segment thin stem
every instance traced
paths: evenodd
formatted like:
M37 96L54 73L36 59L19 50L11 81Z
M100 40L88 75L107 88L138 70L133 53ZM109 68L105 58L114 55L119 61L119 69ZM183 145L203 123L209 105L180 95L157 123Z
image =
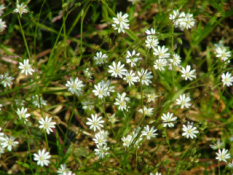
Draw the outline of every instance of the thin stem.
M27 42L25 37L24 30L23 30L20 18L19 14L18 17L18 18L20 29L24 42L27 52L29 58L31 61L31 56Z

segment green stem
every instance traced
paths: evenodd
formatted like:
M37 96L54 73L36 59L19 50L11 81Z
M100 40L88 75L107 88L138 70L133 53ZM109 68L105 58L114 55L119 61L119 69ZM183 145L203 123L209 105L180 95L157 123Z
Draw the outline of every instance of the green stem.
M18 18L20 29L24 42L27 52L28 56L31 62L31 56L28 46L25 36L22 26L20 18L20 16L18 16Z

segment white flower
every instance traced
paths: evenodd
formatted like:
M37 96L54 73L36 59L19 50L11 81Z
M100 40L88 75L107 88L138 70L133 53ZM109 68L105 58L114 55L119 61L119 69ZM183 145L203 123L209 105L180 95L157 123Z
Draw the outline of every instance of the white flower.
M22 62L19 63L19 67L17 68L21 69L21 73L25 73L26 77L29 73L29 75L33 75L32 74L34 71L34 69L32 69L30 64L29 63L29 59L24 59L22 64Z
M123 111L124 110L128 111L126 110L128 110L127 102L130 100L129 97L126 97L126 93L125 92L121 94L117 93L117 95L116 102L114 104L118 106L118 109Z
M165 70L164 67L167 66L167 60L163 59L159 59L157 60L156 60L154 64L154 67L157 71L157 69L161 71L164 71Z
M126 68L125 70L124 67L126 65L122 64L121 63L120 61L116 64L115 60L112 64L113 65L109 65L109 69L108 72L111 73L111 76L118 77L118 75L121 79L124 74L125 76L125 72L127 72Z
M149 79L153 78L153 76L151 74L153 73L147 70L141 69L142 70L137 72L139 77L141 80L142 85L146 84L145 85L147 86L151 83L153 82Z
M178 20L179 22L179 26L181 30L185 29L189 29L193 27L194 27L195 23L195 21L193 17L193 14L187 13L183 16L184 15L180 15Z
M94 142L98 145L100 145L107 144L107 140L108 132L106 131L101 130L97 133L96 133L94 138L93 139Z
M195 135L199 133L199 132L196 127L193 127L193 125L189 123L186 125L188 126L184 125L183 126L183 132L182 136L186 136L184 137L189 138L190 137L192 139L198 136Z
M15 137L11 136L9 137L5 135L2 139L1 137L1 146L4 148L8 147L6 148L10 151L11 151L13 146L14 148L19 142L18 141L14 141L15 139Z
M5 20L4 22L1 18L0 20L0 32L3 32L7 26L6 25Z
M157 33L155 29L153 28L146 30L145 32L147 36L147 39L155 39L158 37L155 36Z
M228 48L222 47L217 47L215 51L216 53L216 57L219 57L222 61L226 61L230 58L228 57L231 57L231 52L226 49Z
M124 148L125 147L129 147L131 143L133 138L132 135L127 135L127 137L123 137L122 139Z
M135 73L131 70L130 72L126 72L125 77L123 78L126 82L127 80L127 83L130 85L128 86L135 85L133 84L139 81L139 77L135 75Z
M163 122L163 126L165 127L169 126L167 127L174 127L174 121L176 121L177 117L173 117L173 113L169 113L169 111L167 114L163 114L161 118L162 118Z
M210 145L211 148L215 150L216 149L220 149L224 146L224 142L221 142L219 138L216 143Z
M121 32L125 33L125 29L129 29L129 23L128 25L129 20L127 19L129 15L127 13L122 16L122 12L118 12L120 13L117 13L117 17L114 17L113 19L113 23L112 25L115 30L118 30L118 33L122 33Z
M224 85L228 86L232 86L233 80L233 75L232 77L231 73L227 72L225 74L224 72L221 76L223 85L226 86Z
M50 132L53 132L52 128L55 128L56 122L51 122L52 118L53 117L50 117L46 116L44 120L44 118L41 118L39 121L40 125L39 128L46 130L47 134L50 134Z
M19 4L19 3L17 0L16 9L15 8L14 13L19 13L21 15L24 13L28 13L28 10L26 9L27 7L28 6L23 3Z
M94 107L94 103L92 101L88 100L84 101L81 102L83 106L82 108L85 109L92 110Z
M172 59L169 59L170 63L172 63L173 66L179 66L181 63L181 58L178 54L174 53Z
M89 121L85 123L88 125L90 125L90 129L93 129L95 133L96 129L100 130L101 128L102 127L103 127L102 123L104 123L104 121L100 119L102 119L101 115L99 118L97 115L98 114L91 114L91 118L86 119Z
M217 155L216 158L217 160L227 162L227 159L230 159L230 154L226 152L228 152L227 148L226 150L224 147L221 151L220 148L216 154Z
M136 53L136 52L134 49L132 52L128 51L127 50L126 63L130 63L130 66L133 67L135 66L138 61L142 59L140 56L139 58L140 54L141 53Z
M175 100L178 102L175 104L180 105L181 105L181 108L182 110L185 106L185 108L189 108L191 105L189 102L191 101L190 97L186 97L185 94L183 94L179 96L179 99Z
M99 64L100 65L106 63L104 62L108 62L107 61L108 56L105 54L104 54L100 51L101 52L97 52L96 55L95 57L94 55L94 59L97 65Z
M1 112L2 105L1 103L0 106L0 110Z
M104 96L110 96L110 92L115 92L114 88L116 87L112 86L112 82L109 80L106 81L106 83L103 79L100 83L101 83L101 86L106 87L105 90L106 95Z
M150 175L163 175L161 173L157 172L154 174L155 173L150 173Z
M32 155L34 155L34 160L37 161L37 165L41 165L43 168L44 164L46 166L48 166L49 162L49 160L51 157L50 153L48 151L47 153L45 149L41 150L39 150L37 155L36 153Z
M115 116L115 114L108 116L108 118L109 122L113 125L116 121L118 121Z
M147 36L145 43L146 43L146 47L150 49L153 49L158 46L159 42L157 38L148 38Z
M68 173L64 173L61 175L74 175L76 174L71 171L66 172Z
M232 169L233 167L233 160L230 162L228 162L227 166Z
M152 101L153 102L155 102L155 99L158 98L158 95L154 93L150 93L152 94L148 94L146 95L148 99L148 103Z
M159 134L156 133L157 129L154 129L154 126L150 129L148 124L145 128L144 126L144 130L142 132L141 136L147 136L145 137L149 140L154 137L157 137L155 136Z
M94 95L101 99L106 96L107 96L106 91L107 91L107 87L106 86L102 86L102 84L100 83L96 84L98 85L94 85L94 89L95 88L92 92L94 93Z
M157 56L162 59L163 58L168 58L170 55L171 54L167 52L168 50L168 48L165 48L165 46L160 47L159 45L156 49L155 47L154 50L153 54Z
M67 165L65 164L61 164L59 169L57 171L58 174L62 175L69 172L71 170L65 166Z
M43 106L47 105L47 101L46 100L42 100L44 99L42 98L37 95L33 96L32 97L33 104L39 108Z
M87 79L92 79L93 72L88 68L86 68L83 72L85 77L89 78Z
M107 147L107 145L105 144L103 145L97 145L97 149L94 149L95 153L96 156L97 154L99 158L103 158L110 153L106 152L111 148Z
M143 112L145 116L152 116L153 114L153 108L148 108L145 106L144 105L143 109L139 109L138 111L143 114Z
M72 79L71 77L69 82L68 80L65 86L69 88L68 89L72 94L81 95L82 90L82 86L83 88L84 86L83 82L76 77L74 81L73 78Z
M182 66L181 74L182 72L181 78L182 76L185 80L189 80L187 79L192 80L193 80L193 77L195 80L196 76L196 72L195 74L196 70L194 69L195 70L191 70L191 66L189 65L187 65L186 68L183 68Z
M1 141L4 137L4 133L2 131L1 133L2 128L0 126L0 139Z
M30 114L27 114L27 108L22 107L20 110L18 107L16 112L19 117L20 121L22 119L24 120L24 124L26 122L28 117L30 117Z
M5 7L3 3L1 6L0 4L0 17L4 12Z
M177 20L179 16L179 14L180 14L178 9L175 10L174 11L173 9L172 14L169 15L169 19L173 22L177 21ZM178 27L177 25L175 26ZM176 24L178 23L174 23Z
M9 73L5 73L4 75L0 75L0 81L2 78L1 85L2 83L4 87L10 86L9 87L13 84L12 80L13 82L14 78L10 76L9 77Z

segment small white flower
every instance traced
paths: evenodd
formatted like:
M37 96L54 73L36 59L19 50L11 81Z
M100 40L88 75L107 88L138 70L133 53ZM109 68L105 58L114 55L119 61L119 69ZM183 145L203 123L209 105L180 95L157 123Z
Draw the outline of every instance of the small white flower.
M152 38L148 37L150 38L147 37L145 43L146 43L146 47L150 49L155 49L155 47L157 47L159 43L158 39L156 38Z
M183 126L183 132L182 136L186 137L187 138L191 137L190 138L192 139L198 136L195 135L199 133L199 132L196 127L193 127L193 125L189 123L186 125L188 126L184 125Z
M129 15L127 13L122 16L122 12L118 12L120 13L117 13L117 17L114 17L113 19L113 23L112 25L114 29L118 31L118 33L122 33L121 32L125 33L125 29L129 29L129 26L128 21L129 23L128 17Z
M175 10L174 11L173 9L172 14L169 15L169 19L173 22L175 22L178 18L180 13L178 9ZM176 25L176 27L177 27L177 26Z
M173 117L173 113L169 113L169 111L167 114L163 114L161 118L162 118L163 122L163 126L165 127L169 126L167 127L174 127L174 121L176 121L177 117Z
M216 154L217 155L216 158L217 160L227 162L227 159L230 159L230 154L226 152L228 152L227 148L226 150L224 147L221 151L220 148Z
M102 84L100 83L96 84L98 85L94 85L94 89L95 88L92 92L94 93L94 95L101 99L106 96L107 96L106 90L107 92L107 87L106 86L102 86Z
M94 138L93 139L94 142L98 145L108 144L107 143L108 132L106 131L101 130L97 133L96 133Z
M99 118L97 115L98 114L91 114L91 118L86 119L89 121L85 123L88 125L90 125L90 129L93 129L95 133L96 129L100 130L101 128L102 127L103 127L102 123L104 123L104 121L100 119L102 119L101 115Z
M153 114L153 108L148 108L145 106L144 105L143 109L139 109L138 111L143 114L143 112L145 116L152 116Z
M157 172L154 174L155 173L150 173L150 175L163 175L161 173Z
M227 72L225 74L224 72L221 76L223 85L226 86L232 86L233 82L233 75L232 77L231 73Z
M195 21L193 17L193 14L187 13L183 16L180 15L179 20L178 18L180 28L181 30L186 29L192 29L190 28L194 27L195 23Z
M30 114L27 114L27 108L22 107L20 110L18 107L16 112L19 117L20 120L24 120L24 124L26 122L28 117L30 117Z
M42 99L44 98L37 96L39 95L34 95L36 96L32 96L32 98L33 104L39 108L43 106L47 105L47 101L45 100Z
M4 87L10 86L9 87L13 84L12 80L13 82L14 78L10 76L9 77L9 73L5 73L4 75L0 75L0 79L1 81L2 79L1 84L3 84Z
M0 4L0 17L4 12L5 7L3 3L1 6Z
M154 129L154 125L150 130L149 125L148 125L146 126L145 126L143 131L142 132L141 136L147 136L145 137L149 140L154 137L157 137L155 136L159 134L156 133L157 129Z
M189 65L187 65L186 68L183 68L182 66L181 74L182 72L181 78L182 76L185 80L189 80L187 79L192 80L196 78L196 72L195 74L196 70L194 69L195 70L191 70L191 66Z
M122 137L123 145L125 147L129 147L131 143L133 138L132 135L127 135L127 137Z
M118 75L121 79L124 74L125 76L125 72L127 72L126 68L125 70L124 67L126 65L122 64L121 63L120 61L116 64L115 60L112 64L113 65L109 65L109 69L108 72L111 73L111 76L118 77Z
M155 99L158 98L158 95L154 93L150 93L152 94L148 94L146 95L148 99L147 101L148 103L151 102L155 102Z
M136 53L136 52L134 49L132 52L128 51L127 50L126 63L130 63L131 68L132 67L136 66L136 63L143 58L140 57L140 53Z
M107 155L109 154L108 151L110 148L106 146L108 145L105 144L103 145L97 145L97 149L94 149L95 153L96 156L97 154L99 158L103 158Z
M128 98L130 97L126 97L126 93L125 92L121 94L117 93L117 95L116 102L114 104L118 106L118 109L122 111L125 110L127 111L128 110L127 101L128 103L130 99Z
M116 117L115 118L115 114L108 116L109 123L110 122L113 126L114 123L118 121Z
M172 63L173 66L179 66L181 63L181 58L178 54L174 53L172 59L169 59L170 63Z
M159 59L157 60L156 60L154 64L154 67L157 71L157 69L161 71L164 71L165 70L164 67L167 66L167 60L163 59Z
M107 61L108 56L105 54L104 54L100 51L101 52L97 52L96 55L95 57L94 55L94 59L97 65L100 65L106 63Z
M55 128L56 122L51 122L52 118L53 117L50 117L46 116L44 120L44 118L41 118L39 121L40 125L39 128L46 130L47 134L50 134L50 132L53 132L52 128Z
M222 47L218 47L215 49L216 55L216 57L220 58L222 61L227 61L231 56L231 52L227 50L227 48L223 46Z
M27 7L28 6L23 3L19 4L19 3L17 0L16 9L15 8L14 13L19 13L21 15L24 13L28 13L28 10L26 9Z
M153 28L146 30L145 32L147 36L147 39L155 39L158 37L154 35L158 34L157 33L155 29Z
M131 70L130 72L126 72L125 77L123 78L126 82L127 80L127 83L130 85L128 86L135 85L133 84L139 81L139 77L135 75L135 73Z
M185 94L183 94L179 96L179 99L175 100L178 102L175 104L180 105L181 105L181 108L182 110L185 106L185 108L189 108L191 105L189 102L191 101L190 97L186 97Z
M0 20L0 32L3 32L7 26L6 25L5 20L4 22L1 18Z
M219 138L216 143L210 145L211 148L215 150L217 149L221 149L224 145L224 142L221 142Z
M85 77L89 78L87 79L92 79L93 72L89 69L91 68L86 68L83 72Z
M101 86L106 87L105 94L106 92L106 96L110 96L110 92L115 92L115 89L114 88L116 87L112 86L112 82L109 80L106 81L106 83L103 79L100 83L101 83Z
M167 52L168 50L169 49L164 47L166 46L161 46L163 47L159 46L156 48L154 48L154 52L152 53L157 56L159 56L157 57L162 59L163 58L168 58L170 55L171 54Z
M24 61L23 59L23 63L21 62L19 63L19 67L17 68L21 69L21 73L25 73L26 77L29 73L29 75L33 75L32 74L34 71L34 69L32 69L30 64L29 63L29 59L25 59Z
M81 95L82 90L82 86L83 87L85 86L81 80L80 80L76 77L74 81L73 78L72 79L71 77L69 82L68 80L65 86L69 88L68 89L72 94Z
M5 135L2 139L1 137L1 146L4 148L8 147L6 148L10 151L11 151L13 146L14 148L19 142L18 141L14 141L15 139L15 137L11 136L9 137Z
M147 70L141 69L142 70L137 72L139 77L141 80L141 84L144 85L145 84L147 86L151 83L153 82L149 79L153 78L152 74L153 73Z
M39 150L37 155L36 153L32 155L34 155L34 160L37 161L37 165L39 165L43 167L44 165L47 166L48 166L49 162L49 160L51 157L50 153L48 151L47 153L45 149L41 150Z
M63 175L66 173L67 173L71 170L65 166L67 165L65 164L61 164L59 169L57 171L58 174Z
M84 101L81 102L83 106L82 108L84 109L91 110L94 108L94 103L92 101L88 100Z

